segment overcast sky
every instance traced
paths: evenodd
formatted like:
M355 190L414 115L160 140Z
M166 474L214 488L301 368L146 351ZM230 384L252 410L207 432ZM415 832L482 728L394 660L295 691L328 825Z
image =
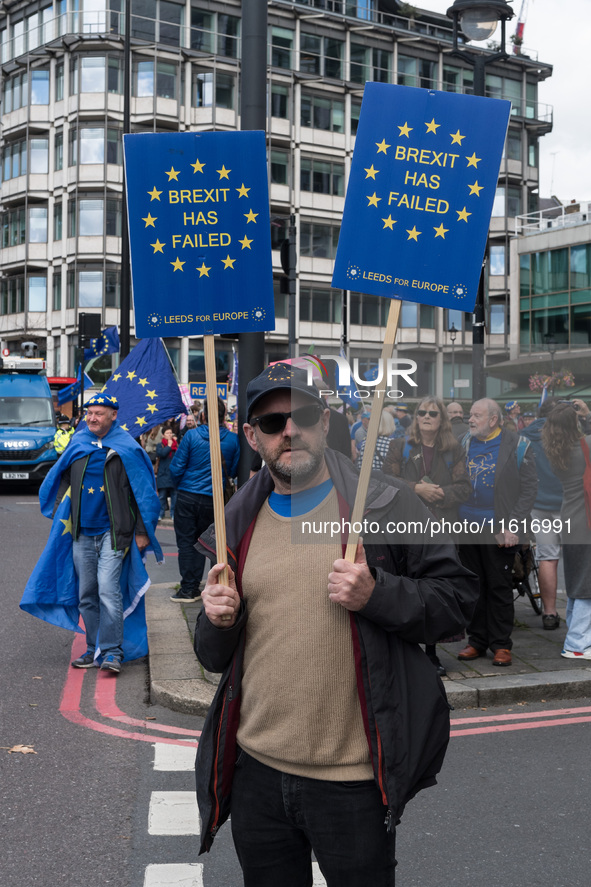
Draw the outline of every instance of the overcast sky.
M524 49L539 60L554 66L553 75L539 86L538 101L554 106L553 132L540 138L540 196L547 197L554 193L564 204L572 200L591 201L591 68L589 61L591 42L591 0L529 0L524 36ZM414 6L443 13L452 5L453 0L415 0ZM507 25L507 38L514 33L523 0L512 0L515 17Z

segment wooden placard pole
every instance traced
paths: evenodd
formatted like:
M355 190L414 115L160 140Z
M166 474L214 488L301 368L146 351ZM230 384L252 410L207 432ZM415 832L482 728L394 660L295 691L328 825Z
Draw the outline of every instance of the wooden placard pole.
M211 465L212 475L212 484L217 562L227 564L226 530L224 512L224 480L221 461L221 450L215 357L214 335L204 335L204 346L205 368ZM228 571L227 566L218 577L219 584L228 585Z
M371 416L368 428L356 496L351 517L352 527L362 521L364 512L367 494L383 405L385 389L379 397L378 388L379 382L375 389L371 409ZM391 302L381 355L381 365L385 374L388 361L392 356L398 325L402 302L398 299L393 298ZM352 529L348 539L345 556L345 560L354 563L360 534Z

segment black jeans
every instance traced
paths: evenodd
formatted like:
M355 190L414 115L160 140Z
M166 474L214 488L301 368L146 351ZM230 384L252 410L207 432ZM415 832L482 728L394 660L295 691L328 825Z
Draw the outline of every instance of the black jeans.
M181 593L197 593L205 564L205 556L197 551L194 546L198 539L214 520L213 497L179 490L174 508L174 527L178 551L179 570L181 577Z
M493 651L512 648L511 636L514 625L514 598L512 580L512 568L517 547L501 548L493 540L490 544L474 545L460 545L459 552L461 563L478 576L480 584L480 594L468 630L469 643L474 647L484 652L488 647Z
M232 790L231 819L232 833L239 861L243 871L245 887L312 887L313 880L311 855L313 851L329 887L392 887L395 883L395 832L388 833L385 824L386 812L379 789L373 781L349 782L330 782L289 775L263 765L241 750L237 761Z

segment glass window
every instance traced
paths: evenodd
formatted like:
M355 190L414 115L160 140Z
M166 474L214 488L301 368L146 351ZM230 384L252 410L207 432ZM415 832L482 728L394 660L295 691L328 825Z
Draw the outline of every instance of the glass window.
M300 186L302 190L316 193L331 194L335 196L344 196L344 164L334 163L308 158L301 158L301 175Z
M300 287L300 320L305 321L310 321L322 323L340 323L341 319L342 294L341 290Z
M417 303L403 301L401 309L401 326L407 328L418 328L418 307Z
M108 128L107 133L107 163L111 164L122 165L123 160L122 155L122 145L121 130L112 128Z
M490 334L504 334L506 329L505 324L505 304L491 304L490 309L489 330Z
M509 186L507 190L507 213L508 217L514 217L522 213L522 192L520 186Z
M449 330L453 324L458 331L462 331L464 328L464 314L461 310L455 309L447 309L447 324L446 329Z
M536 119L538 112L537 98L538 94L538 88L537 83L528 82L526 85L526 117L529 119Z
M214 41L213 40L214 33L213 18L213 14L191 7L191 48L195 50L206 52L213 52Z
M350 81L363 84L369 79L369 48L365 46L358 44L352 42L350 48Z
M103 234L103 199L80 199L78 209L78 234L81 236L95 236Z
M196 72L194 76L193 103L193 107L211 107L213 104L213 72Z
M56 64L55 72L56 70L55 79L55 101L62 101L64 96L64 63Z
M420 306L420 327L423 329L433 329L435 326L435 311L433 306L422 304Z
M184 10L180 4L171 2L167 0L160 0L159 5L159 42L169 45L176 46L180 46L180 36Z
M52 286L52 304L55 311L61 310L61 274L59 270L54 268Z
M133 0L132 10L133 12L132 19L131 36L142 40L146 40L150 42L155 42L156 34L155 26L157 17L156 8L156 0Z
M271 65L275 67L291 70L292 66L291 60L293 44L294 32L287 29L273 27L271 30Z
M48 211L46 206L40 207L37 206L33 207L29 207L29 243L47 243L47 233Z
M288 152L280 150L272 150L270 157L270 176L272 184L285 185L289 185L289 157Z
M104 163L104 129L101 127L81 127L79 130L79 163L82 165L89 164Z
M176 99L177 93L176 87L177 83L177 69L176 65L163 62L157 62L156 78L157 96L170 99Z
M570 252L571 289L579 289L591 287L591 244L576 246L572 246Z
M489 274L492 276L500 276L505 274L505 255L506 251L504 245L491 245L489 252Z
M154 95L154 63L151 61L140 61L134 62L134 95L137 97L150 97Z
M532 294L539 295L565 290L568 288L568 251L566 247L562 249L532 253Z
M216 76L216 106L222 108L233 110L235 105L235 75L222 72L218 70Z
M520 130L509 129L507 135L505 150L505 152L507 159L519 161L521 162L522 158L522 135Z
M339 100L312 95L303 94L301 100L301 125L327 131L344 132L344 103Z
M277 84L271 84L271 116L283 119L288 119L289 117L288 105L289 93L289 87Z
M567 307L553 307L535 311L532 311L532 328L531 333L532 345L539 350L546 345L546 336L553 336L557 343L566 345L568 341L569 312Z
M60 129L55 131L54 148L54 169L57 171L63 169L63 130Z
M217 13L217 32L218 54L230 58L238 58L238 46L239 18L231 15Z
M103 285L103 272L98 271L78 271L78 304L79 308L95 307L102 307Z
M351 127L351 134L355 135L357 132L359 121L361 106L361 102L353 99L351 101L351 117L350 121Z
M30 170L32 174L48 173L48 137L35 137L30 140Z
M571 307L571 320L570 347L588 347L591 343L591 304L576 305Z
M121 229L122 209L121 200L117 198L109 198L107 201L106 224L106 232L107 236L121 236Z
M82 57L80 60L80 89L81 93L101 93L105 91L106 57Z
M115 57L110 57L108 60L108 82L107 84L108 92L114 94L123 94L123 74L122 59Z
M418 86L418 59L415 57L410 57L399 54L398 59L398 74L397 83L401 85L412 86Z
M534 136L529 135L528 138L528 166L536 168L539 166L539 144L538 139Z
M53 237L54 241L58 241L62 240L63 233L62 216L63 208L61 200L55 203L54 202L53 215Z
M300 229L300 254L303 256L334 259L336 255L336 249L338 241L339 231L339 227L324 224L307 222L302 222Z
M120 308L120 271L111 271L106 271L105 278L105 306Z
M530 291L530 254L522 254L520 257L520 297L529 297Z
M45 276L28 276L28 311L45 312L47 308L47 280Z
M49 69L36 69L31 72L31 105L49 105Z
M390 82L391 78L391 61L392 55L389 51L373 48L372 53L372 76L374 81L381 82Z
M67 272L67 308L74 308L76 303L75 294L76 296L75 277L75 273L72 269Z
M300 71L311 74L321 75L321 38L313 35L302 33L300 37Z
M335 79L342 79L342 62L344 46L343 41L337 40L330 38L324 38L325 60L325 65L324 76Z
M504 186L498 186L495 195L492 212L492 217L504 217L506 204L505 194L506 190Z

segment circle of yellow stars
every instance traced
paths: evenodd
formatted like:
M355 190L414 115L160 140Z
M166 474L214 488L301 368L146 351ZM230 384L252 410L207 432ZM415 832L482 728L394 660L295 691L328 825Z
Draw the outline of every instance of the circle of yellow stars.
M227 253L225 257L220 259L223 271L233 271L238 258ZM144 223L144 229L152 228L156 231L158 217L149 210L146 216L140 218ZM235 187L231 190L236 192L238 199L246 198L247 201L251 199L249 195L252 188L242 182L239 187ZM182 261L177 254L173 261L168 262L172 268L172 273L185 271L185 265L191 265L187 260ZM205 175L205 170L207 163L196 158L195 162L189 164L193 171L193 175ZM168 178L168 182L174 181L180 183L179 176L183 175L181 169L175 169L174 164L164 173ZM150 205L154 202L161 202L161 197L164 189L159 190L155 184L151 189L146 192L150 199ZM155 241L149 245L153 248L153 256L157 253L164 255L168 243L160 241L158 235ZM254 234L250 237L245 233L244 238L237 240L241 247L240 251L251 250L254 242ZM259 214L249 207L248 212L243 213L245 220L245 225L256 225ZM215 170L218 175L218 183L224 180L230 181L232 170L227 168L222 164L221 168ZM204 277L209 278L209 273L214 266L207 266L203 259L201 265L195 266L200 278Z
M460 209L453 210L457 216L455 223L464 223L469 224L469 217L473 214L468 209L470 197L480 197L480 192L484 190L476 178L474 182L468 185L467 203ZM431 226L434 239L440 238L444 241L451 228L445 228L443 222L437 226ZM402 124L395 124L399 132L398 139L409 138L414 129L406 121ZM449 147L456 145L461 147L466 135L458 128L455 133L449 133L450 143ZM372 207L379 208L379 203L382 199L376 189L370 194L366 194L367 208ZM370 167L364 168L366 180L371 179L373 184L379 182L378 178L380 171L372 163ZM406 229L406 240L419 243L419 239L425 232L421 231L414 225L412 229ZM424 121L425 130L424 135L432 134L437 135L437 131L441 126L433 117L430 121ZM471 156L465 155L466 169L472 167L478 171L478 165L482 159L473 152ZM397 221L391 213L386 217L380 217L383 224L382 230L388 229L393 231ZM383 138L381 142L376 142L376 155L382 154L388 157L388 151L392 146ZM374 162L379 163L379 158Z
M144 389L144 393L147 400L144 412L153 415L159 411L156 402L158 395L155 388L150 388L150 382L148 377L140 377L133 369L123 374L118 371L111 376L109 383L116 383L123 378L126 383L132 382L137 384ZM147 423L146 416L138 415L133 425L137 425L141 430ZM125 423L120 426L126 431L136 433L135 427L131 430ZM106 384L100 391L105 392L107 388Z

